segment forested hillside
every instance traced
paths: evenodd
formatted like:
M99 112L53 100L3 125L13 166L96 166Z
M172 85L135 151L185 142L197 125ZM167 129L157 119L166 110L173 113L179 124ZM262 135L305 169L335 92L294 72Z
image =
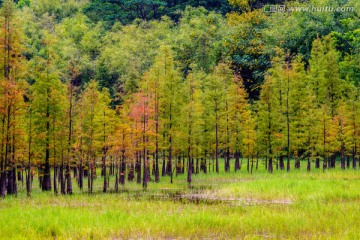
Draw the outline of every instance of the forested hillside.
M0 12L1 33L0 38L0 138L1 196L18 193L18 181L26 182L27 193L31 193L33 179L37 176L42 190L71 195L75 184L91 193L100 167L104 183L102 190L106 193L110 188L116 191L128 181L136 181L146 188L149 181L160 182L162 176L170 176L172 183L174 174L187 174L187 181L191 185L193 173L240 171L245 158L248 173L263 166L269 171L306 167L308 171L314 168L335 168L338 160L342 169L359 166L360 122L359 84L360 80L360 2L356 0L312 0L308 3L293 1L287 3L287 8L299 6L319 6L350 7L348 11L311 11L267 12L264 7L281 1L267 1L225 0L221 1L75 0L3 0ZM109 184L110 176L114 176L114 182Z

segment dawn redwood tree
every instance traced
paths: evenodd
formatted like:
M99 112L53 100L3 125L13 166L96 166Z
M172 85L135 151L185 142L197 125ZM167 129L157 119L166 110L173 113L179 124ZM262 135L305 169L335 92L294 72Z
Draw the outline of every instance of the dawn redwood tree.
M141 87L143 92L147 97L146 103L149 108L148 111L142 112L148 115L150 110L153 115L152 119L147 119L154 121L154 127L153 131L155 135L155 149L154 156L155 160L154 167L155 182L160 182L160 172L159 165L160 149L162 146L161 142L165 140L162 136L164 136L165 132L165 125L164 125L166 121L162 121L164 112L163 111L164 105L165 94L165 90L164 86L165 82L170 81L169 79L172 70L170 65L167 63L169 57L172 57L166 51L170 50L163 47L161 52L155 59L153 66L144 74L143 79L141 83ZM165 166L165 162L163 162L163 169ZM164 168L163 174L166 172ZM172 59L169 61L173 61ZM173 63L169 62L169 64Z
M352 165L353 169L356 169L356 162L358 158L358 152L359 140L360 128L359 130L360 123L359 119L360 120L359 116L360 112L359 96L359 92L358 88L354 87L350 89L350 91L348 103L347 115L349 119L349 123L352 127L351 133L352 132L353 133L351 137L350 138L351 144L349 143L352 147L351 153L352 161Z
M330 158L335 151L339 150L338 145L337 137L338 129L338 124L331 116L331 108L323 104L320 109L321 109L320 114L320 124L318 130L318 134L319 136L317 144L318 151L323 160L323 172L328 168L332 168L329 166Z
M123 106L119 111L118 120L117 118L114 133L110 137L111 147L110 151L115 159L115 185L114 187L116 193L119 189L119 182L123 186L125 185L127 166L132 165L133 150L131 144L131 138L132 130L130 125L131 121L128 115L128 106Z
M246 91L243 86L242 78L234 78L235 81L229 86L228 99L228 119L229 123L227 124L229 127L228 134L229 146L228 144L229 149L227 152L227 156L231 152L235 158L234 171L240 170L241 166L240 158L243 147L243 139L246 137L254 139L254 132L249 131L255 130L254 127L253 122L249 122L252 117L250 106L247 100L247 95Z
M38 158L44 159L43 162L42 175L41 187L43 191L47 191L51 190L50 162L51 154L51 142L55 133L62 130L54 126L52 128L52 123L57 123L63 119L65 111L64 106L66 103L66 91L63 84L60 81L58 72L55 63L58 57L52 47L54 40L50 37L48 33L44 31L44 39L42 39L44 47L38 56L31 60L31 66L32 76L35 82L31 87L32 99L33 125L36 141L36 150Z
M204 80L206 78L206 74L201 71L197 70L195 65L191 65L193 69L187 76L184 86L184 104L181 111L181 136L183 136L181 140L185 143L185 154L187 158L187 181L190 187L192 179L194 160L195 157L200 158L202 150L201 148L202 136L202 131L204 122L202 118L203 114L203 108L201 99L202 95L201 87L200 85ZM205 160L204 158L202 164L201 168L206 168L205 164Z
M287 108L286 115L287 113L288 132L288 158L291 153L295 161L295 168L300 169L300 158L304 158L305 156L303 153L309 145L307 143L308 137L307 139L306 123L305 119L313 116L308 116L311 109L314 108L314 104L311 102L309 103L311 106L306 105L307 97L307 76L305 70L304 65L301 60L301 56L294 57L290 67L288 74L288 79L287 86L288 90L287 95Z
M253 115L252 111L250 109L246 109L248 110L243 113L244 121L242 132L243 137L242 138L242 148L243 156L247 158L248 160L247 168L250 173L252 174L254 165L254 158L256 151L256 137L255 122L255 118Z
M42 183L42 188L45 192L51 190L50 162L51 154L51 142L57 131L63 131L63 129L59 129L56 125L64 118L64 103L66 103L65 92L64 86L62 84L55 76L50 76L49 71L44 73L41 73L32 87L33 101L32 100L33 122L33 128L35 133L37 156L44 158L44 165ZM54 149L60 146L52 146Z
M110 95L108 89L105 88L104 87L100 93L100 96L98 104L99 104L97 111L99 112L95 116L94 121L95 125L100 126L99 132L98 141L102 143L101 145L102 157L102 169L104 180L103 189L104 194L107 192L107 188L109 184L109 178L107 168L108 149L111 147L110 136L114 134L115 120L115 114L114 110L110 106L111 100Z
M320 168L320 160L318 144L318 140L321 134L318 130L321 126L321 109L319 109L316 103L316 98L314 93L308 83L305 89L305 97L302 102L302 105L304 110L303 117L298 120L300 124L304 127L304 136L306 140L304 144L305 147L302 149L306 152L304 153L307 158L307 171L311 171L311 162L315 160L315 168Z
M130 113L130 117L134 125L134 130L138 133L136 141L137 141L139 149L138 154L142 157L138 157L137 161L138 167L138 180L142 181L141 180L141 164L143 167L143 171L142 184L144 189L147 189L147 184L150 178L150 165L148 155L149 157L149 151L151 147L150 136L153 135L154 111L152 98L148 97L146 83L143 92L140 92L133 95L133 100Z
M95 178L97 177L96 172L96 161L98 156L102 149L104 136L103 132L104 128L101 120L103 119L104 115L102 108L103 105L101 101L102 96L97 81L91 80L86 86L84 90L80 96L78 105L79 105L78 111L79 111L77 115L79 119L77 122L80 133L78 137L78 141L81 141L82 149L85 155L86 172L88 183L88 192L91 193L93 192L93 183Z
M290 101L289 97L292 80L292 78L290 75L290 56L286 55L281 49L276 49L276 56L272 60L272 68L270 68L268 72L273 82L273 89L274 101L276 101L277 107L275 110L279 118L277 125L277 132L276 132L278 148L277 149L276 154L279 159L279 166L281 170L285 169L284 156L286 155L287 159L286 170L290 172L290 138L291 134L290 125Z
M211 128L211 132L214 138L215 146L214 151L216 172L219 173L219 160L220 146L221 142L223 136L227 137L226 134L222 134L222 132L226 126L227 111L226 107L228 103L227 101L228 87L233 81L234 76L231 70L227 64L223 63L219 63L216 67L214 67L213 71L208 77L205 83L204 89L204 108L208 118L209 118L209 123ZM228 163L229 159L225 159L226 172L229 165Z
M319 38L314 40L311 53L311 57L309 61L309 77L312 79L309 82L311 85L315 95L318 106L325 104L330 108L330 116L333 117L336 115L336 110L338 102L340 101L343 95L342 93L344 89L344 82L340 78L339 69L339 65L338 61L339 55L335 47L334 42L330 35L329 35L321 39Z
M160 120L162 123L163 128L161 132L163 136L167 154L168 158L166 166L166 173L170 175L171 183L173 182L173 161L174 141L174 137L177 131L179 131L178 124L182 102L181 101L181 80L180 74L176 66L176 62L174 61L173 54L169 46L161 46L159 54L156 60L159 69L160 89L161 92L159 102L160 100Z
M23 134L19 134L22 130L22 123L25 105L22 97L25 93L26 84L23 83L25 67L25 59L22 55L23 47L23 35L21 27L21 21L13 1L7 0L2 3L0 11L0 24L1 28L0 47L0 56L2 60L0 66L0 96L1 100L0 109L0 142L0 193L3 198L7 192L9 194L17 194L17 181L16 177L18 161L22 148L23 139Z
M273 78L269 75L267 75L261 89L260 94L260 99L257 103L257 125L258 131L257 144L262 154L265 158L265 166L270 173L274 172L273 171L273 161L274 157L278 150L281 146L279 143L279 138L283 136L278 133L279 125L278 119L282 118L278 111L279 107L279 102L275 93L274 88L275 90L274 82Z
M355 128L353 127L353 123L351 122L352 112L350 107L349 107L347 102L340 102L337 109L337 114L334 119L338 124L338 128L337 139L340 145L339 153L340 151L341 169L345 170L346 166L350 167L349 155L351 155L354 148L354 138L353 140ZM346 163L346 157L348 161Z

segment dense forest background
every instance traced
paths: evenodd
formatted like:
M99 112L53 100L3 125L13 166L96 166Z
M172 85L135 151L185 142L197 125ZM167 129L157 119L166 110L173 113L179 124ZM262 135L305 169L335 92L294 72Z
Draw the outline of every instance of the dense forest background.
M128 178L131 182L134 178L146 188L148 180L160 181L160 174L172 176L174 171L188 174L189 184L193 173L219 170L218 159L224 159L225 171L230 171L230 163L234 160L234 170L241 169L240 159L245 158L257 168L260 160L271 173L274 163L278 169L285 169L284 159L288 159L286 169L290 172L290 160L295 160L295 167L299 169L301 160L307 160L309 170L313 161L318 168L322 159L324 168L335 166L336 159L340 158L343 169L346 160L355 167L358 160L360 113L359 98L360 64L360 2L356 0L335 0L289 1L286 6L314 6L351 7L352 11L300 11L271 13L264 10L264 6L284 3L276 0L250 1L242 0L200 1L120 0L92 1L80 0L7 0L2 2L0 17L1 30L0 49L1 94L0 125L1 195L17 192L16 180L26 179L29 194L33 176L38 175L43 190L56 190L59 184L63 194L72 192L72 177L69 171L74 170L78 187L83 188L83 178L87 176L89 192L92 192L92 180L97 176L96 167L101 166L105 193L109 187L108 175L116 175L115 189Z

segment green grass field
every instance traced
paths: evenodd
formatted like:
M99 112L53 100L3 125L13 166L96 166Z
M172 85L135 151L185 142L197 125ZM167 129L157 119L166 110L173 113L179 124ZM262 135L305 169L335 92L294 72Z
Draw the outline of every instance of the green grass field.
M174 239L284 239L359 239L360 207L360 171L338 169L325 171L317 170L308 173L303 169L290 172L276 171L271 175L264 170L255 171L251 176L243 170L237 173L214 173L194 175L193 190L187 190L186 176L174 177L174 184L170 184L168 178L163 178L160 184L150 183L146 192L141 191L141 186L134 183L126 184L127 193L109 194L96 193L92 195L81 193L74 187L75 193L71 196L55 196L51 193L43 193L35 187L30 199L25 197L25 192L21 187L18 197L7 197L0 201L0 239L139 239ZM102 179L98 177L95 188L101 192ZM113 180L109 187L113 188Z

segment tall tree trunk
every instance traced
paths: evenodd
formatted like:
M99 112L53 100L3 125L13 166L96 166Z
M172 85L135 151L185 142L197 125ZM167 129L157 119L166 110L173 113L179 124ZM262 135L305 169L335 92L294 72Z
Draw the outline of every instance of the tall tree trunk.
M51 186L50 167L50 159L49 161L50 155L50 111L49 104L50 93L48 89L47 90L47 96L46 119L46 140L45 159L45 164L43 172L42 186L42 190L45 191L49 191L51 190Z
M124 185L125 183L126 167L126 162L125 151L125 147L123 144L122 155L120 161L120 181L121 185Z
M72 181L71 176L70 161L68 161L66 165L66 173L65 171L66 178L66 193L70 195L72 194Z
M172 130L172 106L170 103L170 111L169 118L170 122L169 131L169 161L170 177L170 183L173 183L173 178L172 161L173 147Z
M186 173L185 172L185 157L183 154L182 158L181 171L182 174Z
M273 166L272 161L272 157L269 158L268 169L269 173L273 173Z
M356 158L355 154L353 154L352 159L352 165L354 170L356 170Z
M147 157L146 140L146 134L145 136L146 130L146 114L147 114L145 110L146 110L145 100L144 103L144 107L143 124L142 140L143 144L143 181L142 185L145 190L147 187L148 176L147 175Z
M250 173L252 174L253 170L254 162L253 156L251 156L251 169Z
M103 185L103 192L106 193L107 191L107 185L108 187L107 178L107 174L106 157L106 147L103 147L103 151L102 162L103 167L102 168L104 180Z
M284 163L284 156L281 154L279 158L280 168L282 170L286 169L285 168Z
M128 176L128 181L131 182L133 181L135 177L134 172L135 174L135 168L134 163L132 158L130 165Z
M258 170L259 156L257 153L256 160L256 170Z
M141 184L141 156L142 158L141 153L140 155L137 151L136 158L136 165L137 179L137 183L140 184Z
M316 158L315 167L316 169L320 168L320 159L318 157Z
M345 149L343 141L341 144L341 169L344 170L345 170L346 163L345 162ZM334 159L334 164L333 164L335 168L335 161ZM348 162L348 166L349 168L349 164Z
M53 174L53 178L54 192L55 195L58 195L57 180L56 182L57 176L57 167L55 163L55 162L54 160L53 172L54 170Z
M73 120L72 115L73 115L72 111L73 107L73 82L72 84L73 79L72 78L69 82L69 93L70 91L69 98L69 124L68 143L68 151L66 167L66 178L67 194L72 194L72 182L70 168L71 161L72 143Z
M54 193L56 195L58 195L58 188L56 178L57 180L57 171L56 154L56 145L55 128L55 117L53 120L53 146L54 144L53 153L53 177Z
M32 112L31 107L30 105L29 116L29 124L28 143L28 168L26 172L26 184L27 196L30 197L31 195L31 179L32 171L31 173L32 163L32 147Z
M218 153L219 149L219 146L218 131L219 126L218 125L219 118L218 115L217 104L216 106L215 112L216 118L215 129L216 133L215 140L215 151L216 167L216 173L219 173L219 164L218 157L219 151Z
M229 129L229 117L227 113L226 115L226 149L225 166L225 172L229 172L230 170L230 143L229 134L230 136ZM226 100L226 112L228 112L228 103Z
M166 158L165 151L163 151L162 158L163 156L162 167L162 176L164 177L166 174Z
M81 191L83 190L83 181L84 173L83 164L83 160L82 143L82 137L80 137L80 148L79 152L80 150L79 157L79 177L78 184Z
M119 163L117 158L115 158L115 182L114 189L115 193L118 193L119 187ZM120 158L120 166L122 163L122 158ZM125 180L125 175L123 177Z
M235 172L238 170L240 170L240 155L238 151L236 151L235 154L235 164L234 168Z
M156 85L155 88L156 86L155 91L156 91L155 96L155 129L156 133L155 146L155 182L159 182L160 181L159 162L159 141L158 137L159 131L159 104L158 93L158 89Z

